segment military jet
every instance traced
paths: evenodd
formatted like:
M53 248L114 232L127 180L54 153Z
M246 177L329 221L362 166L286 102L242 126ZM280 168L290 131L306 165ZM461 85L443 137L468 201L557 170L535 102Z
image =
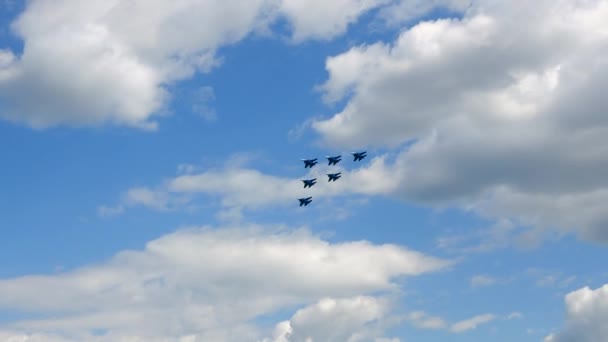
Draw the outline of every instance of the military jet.
M299 205L300 207L304 205L305 206L306 206L311 203L312 199L312 197L308 197L306 198L302 198L298 199L299 201Z
M341 172L337 172L339 173L327 174L328 178L329 176L328 182L335 181L341 177Z
M328 165L335 165L339 162L341 161L341 155L337 155L339 156L332 157L328 156L326 157L328 160Z
M302 159L305 165L305 168L311 168L315 165L317 164L317 158L313 158L315 159Z
M314 179L304 180L302 180L304 184L304 188L311 187L316 184L316 178L312 178Z
M362 152L351 152L351 153L354 157L354 162L359 161L366 157L366 151Z

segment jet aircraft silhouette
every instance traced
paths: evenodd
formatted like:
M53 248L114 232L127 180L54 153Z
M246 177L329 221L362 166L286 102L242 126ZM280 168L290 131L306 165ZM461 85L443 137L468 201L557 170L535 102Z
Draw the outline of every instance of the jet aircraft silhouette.
M312 199L312 197L308 197L306 198L302 198L298 199L299 201L300 207L304 205L305 206L306 206L311 203Z
M326 157L328 160L328 165L335 165L339 162L341 161L341 155L337 155L339 156L332 157L328 156Z
M327 174L328 178L329 176L328 182L335 181L341 177L341 172L337 172L339 173Z
M315 165L317 164L317 158L313 158L315 159L302 159L305 165L305 168L311 168Z
M316 178L312 178L314 179L304 180L302 180L304 184L304 188L311 187L316 184Z
M351 152L351 153L354 157L354 162L359 161L366 157L366 151L362 152Z

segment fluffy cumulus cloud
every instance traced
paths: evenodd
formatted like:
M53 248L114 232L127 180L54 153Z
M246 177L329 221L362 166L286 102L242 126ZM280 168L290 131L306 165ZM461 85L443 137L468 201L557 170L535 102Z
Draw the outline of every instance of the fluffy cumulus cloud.
M604 175L608 170L608 122L605 115L608 105L602 90L608 86L608 20L608 0L510 1L477 0L466 6L454 5L455 9L465 9L462 17L421 22L402 32L394 42L360 45L327 60L328 79L322 86L325 100L331 102L346 99L345 107L329 118L311 123L325 142L333 146L399 146L409 143L392 164L386 166L399 184L392 193L399 198L435 206L448 205L469 209L489 218L505 218L519 225L535 227L561 233L576 231L581 237L607 242L608 184Z
M397 25L403 24L415 19L425 14L435 8L446 10L455 14L459 13L467 9L472 4L473 0L400 0L398 1L393 1L390 5L380 9L380 16L390 24Z
M143 251L122 251L106 262L55 275L33 275L0 280L0 308L37 314L31 318L4 324L0 335L16 341L59 340L99 341L253 341L266 334L251 322L256 317L303 305L312 305L297 312L289 322L289 328L293 335L310 334L317 336L349 336L353 334L372 334L382 326L371 323L389 315L388 305L378 293L386 293L398 288L397 277L418 275L447 267L449 262L393 245L376 245L363 241L329 243L303 229L293 230L281 227L270 228L252 227L215 229L209 227L184 229L149 242ZM316 312L335 319L335 331L318 319Z
M608 316L608 284L597 289L593 290L588 287L581 288L566 295L565 300L567 314L566 319L566 324L561 332L547 336L544 340L546 342L583 342L600 341L605 340L608 335L608 327L605 320Z
M322 39L328 39L345 32L349 24L355 22L361 14L371 9L390 2L390 0L337 0L333 1L315 0L283 0L281 3L281 9L290 21L293 28L293 40L298 41L311 37Z
M385 319L390 309L387 299L363 296L353 298L339 299L325 298L315 304L297 311L290 320L279 323L276 327L273 339L266 339L262 342L306 342L325 341L330 342L347 341L351 342L360 341L376 341L384 337L379 337L385 329Z
M162 112L168 94L164 88L167 83L190 76L197 70L207 71L217 63L214 53L219 46L240 40L253 30L266 5L265 0L256 0L247 2L206 0L192 1L129 1L115 0L98 2L67 0L57 1L37 0L28 2L26 9L12 25L14 31L24 42L23 52L17 57L12 51L4 51L0 59L0 97L3 101L0 115L8 120L26 123L34 127L42 128L59 124L89 125L107 122L144 128L154 128L155 124L151 117Z
M294 42L309 39L329 39L345 32L348 26L369 10L388 4L389 0L348 0L330 1L272 0L179 0L175 1L111 0L101 2L70 0L36 0L27 2L25 10L12 24L12 31L24 42L23 51L0 49L0 118L41 128L58 125L86 126L107 123L150 129L157 128L156 117L168 112L166 106L169 95L166 85L191 77L198 71L208 71L222 61L215 55L218 48L241 40L253 32L267 32L270 24L282 18L287 20ZM203 115L214 119L215 113L203 107Z

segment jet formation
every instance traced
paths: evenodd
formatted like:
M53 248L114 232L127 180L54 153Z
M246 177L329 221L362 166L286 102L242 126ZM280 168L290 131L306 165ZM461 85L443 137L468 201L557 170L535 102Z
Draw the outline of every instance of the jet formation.
M301 159L304 163L304 168L313 168L318 162L318 158L312 159ZM327 156L328 164L329 166L333 165L337 165L341 160L341 155L336 156ZM354 162L360 161L366 157L366 151L361 152L351 152L354 158ZM304 184L304 188L310 188L316 184L316 178L301 180ZM341 177L341 172L336 173L328 173L328 182L334 182ZM300 207L302 206L306 206L312 202L312 197L308 197L304 198L300 198L298 199Z

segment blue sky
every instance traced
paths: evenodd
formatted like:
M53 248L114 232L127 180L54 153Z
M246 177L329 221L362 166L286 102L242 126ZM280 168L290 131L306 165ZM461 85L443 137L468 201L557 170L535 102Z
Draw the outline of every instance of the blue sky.
M595 341L607 336L608 273L601 262L606 258L608 185L603 176L608 169L604 89L608 79L607 1L576 2L415 1L349 0L312 4L297 0L156 2L112 0L105 3L37 0L26 3L5 0L0 6L0 155L4 160L0 173L2 226L0 244L0 341L248 341L271 342L320 341ZM340 181L327 184L324 172L343 171ZM355 163L348 151L368 150L368 158ZM316 157L321 161L309 171L299 159ZM343 155L339 165L328 167L325 155ZM318 177L315 187L303 190L300 179ZM313 195L311 206L299 208L297 197Z

